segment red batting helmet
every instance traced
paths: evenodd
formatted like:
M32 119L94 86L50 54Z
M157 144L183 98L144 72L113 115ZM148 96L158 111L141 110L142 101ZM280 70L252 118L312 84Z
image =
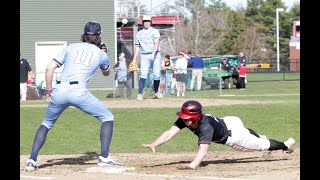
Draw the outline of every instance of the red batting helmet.
M196 121L200 119L202 114L202 106L198 101L192 100L188 100L190 101L186 101L182 106L181 111L179 111L176 113L180 118L185 119L190 119Z

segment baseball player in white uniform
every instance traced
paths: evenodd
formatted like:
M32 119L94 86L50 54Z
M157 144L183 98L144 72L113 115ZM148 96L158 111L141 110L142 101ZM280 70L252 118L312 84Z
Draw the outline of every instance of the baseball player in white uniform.
M160 80L161 63L160 44L160 35L159 31L151 26L152 21L151 20L151 16L144 16L142 21L144 26L144 28L139 31L136 36L135 43L135 49L134 56L132 61L136 64L136 58L140 52L140 69L139 89L137 97L138 102L143 100L143 91L145 84L145 82L148 76L150 65L152 68L152 72L154 83L154 98L158 99L162 97L158 91Z

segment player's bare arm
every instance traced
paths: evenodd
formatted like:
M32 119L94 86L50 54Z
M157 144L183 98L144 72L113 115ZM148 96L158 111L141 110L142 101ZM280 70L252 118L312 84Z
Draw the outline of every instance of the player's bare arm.
M186 59L190 59L190 57L186 54L184 52L180 52Z
M136 62L137 57L140 52L140 46L135 46L135 51L134 56L132 60L135 64Z
M34 74L32 70L31 69L30 74L31 78L34 79Z
M46 93L47 101L50 101L51 97L52 87L53 76L55 69L59 66L54 62L52 62L47 66L45 75L46 87Z
M152 61L154 60L154 56L157 51L158 51L158 49L160 42L160 38L156 38L155 41L155 43L152 54L151 54L149 59Z
M161 69L164 70L168 68L165 66L165 60L162 60L161 63Z
M176 126L174 124L170 129L166 131L152 143L150 144L143 144L140 146L144 147L149 148L153 151L154 154L155 152L155 148L160 145L168 141L176 134L181 130Z
M105 70L101 69L102 73L104 76L108 76L110 73L110 68L109 68Z
M200 143L199 148L195 156L193 161L189 164L189 166L191 169L195 169L202 161L206 155L208 151L209 145L210 144L201 144Z

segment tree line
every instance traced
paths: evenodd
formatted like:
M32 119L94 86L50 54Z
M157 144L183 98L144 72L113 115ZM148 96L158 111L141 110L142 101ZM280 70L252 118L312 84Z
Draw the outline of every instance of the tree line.
M174 36L175 51L186 50L191 50L203 56L233 54L237 54L240 50L244 51L249 61L261 63L265 60L276 59L276 8L284 8L285 11L279 13L279 39L281 60L287 60L289 57L289 42L292 35L293 37L293 21L300 21L300 2L296 2L289 10L281 0L247 0L247 7L230 8L225 3L220 0L175 0L174 5L166 4L154 13L159 16L167 15L170 16L179 16L184 17L181 23L176 23L175 28ZM141 7L142 12L146 12L145 7Z

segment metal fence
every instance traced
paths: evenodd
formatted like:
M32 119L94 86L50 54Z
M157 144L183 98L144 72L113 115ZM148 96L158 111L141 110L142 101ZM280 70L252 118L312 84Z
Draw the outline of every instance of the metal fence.
M271 70L267 68L259 68L256 70L251 72L247 72L247 83L254 82L279 81L300 81L300 72L296 71L297 72L293 72L283 67L278 73L274 68ZM215 69L203 69L202 75L201 90L205 90L212 89L219 90L219 94L222 94L225 87L224 84L224 79L220 72L222 72ZM167 71L164 77L165 84L163 92L163 96L176 95L176 84L175 79L171 77L173 75L171 70ZM148 76L145 83L144 94L151 96L153 95L153 76L152 71L150 68ZM119 97L119 89L118 82L115 77L118 71L113 69L111 75L114 80L113 83L112 94L112 98ZM192 72L193 68L189 68L180 70L187 70L186 90L191 90L190 88L192 76ZM231 88L236 88L236 84L238 79L231 76L230 77ZM131 78L135 79L139 79L139 73ZM131 85L132 89L138 89L134 87L134 81L133 79ZM194 84L194 88L197 87L197 81L195 77ZM169 80L166 78L170 77Z
M247 83L256 82L279 81L300 81L300 72L294 72L284 69L278 72L273 70L272 71L268 70L266 71L258 70L251 72L247 72ZM223 78L221 73L215 69L203 69L202 74L201 90L216 90L220 95L223 94L224 84ZM176 96L176 83L172 77L172 71L168 70L165 75L163 81L164 79L165 84L163 92L163 96ZM112 78L112 88L110 93L110 88L103 88L102 90L109 93L107 98L119 98L119 83L117 79L116 80L116 75L119 70L113 70L112 68L109 78ZM153 76L151 68L150 70L147 79L146 79L144 91L143 90L144 95L153 96ZM45 86L45 82L39 84L34 86L36 87L31 90L35 91L40 96L39 99L43 99ZM190 91L190 88L193 68L187 68L187 70L186 90ZM132 91L136 91L139 87L134 87L134 81L138 81L139 77L139 73L130 74L132 79L131 83ZM231 88L236 88L234 79L231 75L230 78ZM197 87L197 81L195 78L194 87ZM27 93L33 93L32 91ZM57 76L57 74L54 75Z

